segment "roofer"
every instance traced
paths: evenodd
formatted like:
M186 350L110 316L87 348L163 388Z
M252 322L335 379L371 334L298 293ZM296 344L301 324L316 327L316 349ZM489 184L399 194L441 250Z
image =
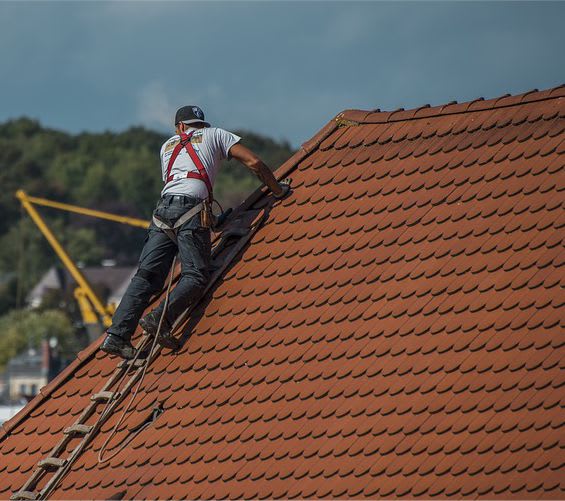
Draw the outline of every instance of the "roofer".
M175 288L171 291L159 334L158 342L165 348L178 349L178 342L171 332L172 325L177 317L200 297L210 278L209 267L211 256L211 242L210 229L212 189L221 161L227 158L235 158L252 170L271 191L276 198L284 198L290 191L289 181L277 182L270 170L257 155L239 143L240 137L223 129L209 126L200 107L191 105L180 108L175 115L176 134L163 143L160 152L162 175L165 184L151 222L140 258L138 268L116 311L101 348L105 352L129 359L135 357L135 350L130 341L138 322L149 335L156 335L160 319L165 307L165 300L144 317L140 319L152 296L162 290L175 255L179 253L181 264L181 277Z

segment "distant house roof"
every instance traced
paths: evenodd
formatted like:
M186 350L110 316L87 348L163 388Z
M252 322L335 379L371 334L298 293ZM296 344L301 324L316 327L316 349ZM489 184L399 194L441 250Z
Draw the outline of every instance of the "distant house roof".
M55 498L178 498L449 497L564 497L563 428L564 421L563 270L565 87L540 92L393 112L347 111L338 115L276 172L293 178L294 194L271 208L267 219L236 263L202 303L192 336L177 355L164 352L150 367L134 409L116 439L124 438L159 403L165 411L110 462L98 464L96 456L116 419L109 421L51 494ZM0 494L5 497L21 488L40 459L45 458L118 364L97 349L100 341L89 348L18 415L4 425L0 441ZM245 207L267 207L269 198L260 190L245 201Z
M136 270L136 267L110 266L92 266L81 268L81 271L92 286L99 289L104 289L109 293L108 302L118 303L122 296ZM31 306L36 307L40 305L43 297L48 290L60 290L62 289L71 291L77 285L68 271L54 266L49 269L28 295L27 300Z
M47 376L48 367L44 362L43 354L39 351L34 349L30 349L10 359L7 365L6 371L11 377L18 376Z

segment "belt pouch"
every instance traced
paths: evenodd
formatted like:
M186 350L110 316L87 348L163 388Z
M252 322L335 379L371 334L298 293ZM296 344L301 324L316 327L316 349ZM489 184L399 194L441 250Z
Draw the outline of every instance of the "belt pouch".
M201 226L208 228L211 228L213 225L213 217L212 209L210 201L207 199L203 201L203 208L201 212Z

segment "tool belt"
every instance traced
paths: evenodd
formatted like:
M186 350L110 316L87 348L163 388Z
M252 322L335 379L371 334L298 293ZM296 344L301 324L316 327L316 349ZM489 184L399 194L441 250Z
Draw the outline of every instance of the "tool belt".
M177 237L176 235L179 228L197 214L200 213L201 221L201 225L208 228L212 228L211 223L213 220L213 216L211 212L211 205L208 200L203 200L185 213L172 225L171 225L155 216L154 214L152 220L156 227L160 229L175 242L177 242Z

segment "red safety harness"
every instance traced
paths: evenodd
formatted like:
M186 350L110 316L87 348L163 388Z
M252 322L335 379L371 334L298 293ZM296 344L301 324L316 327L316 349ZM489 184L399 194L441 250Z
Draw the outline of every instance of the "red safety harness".
M171 173L173 165L180 152L184 148L197 168L199 172L191 171L187 172L186 177L191 178L198 179L204 182L207 188L209 199L213 200L213 193L211 181L203 164L191 143L191 138L195 131L190 132L190 134L180 133L181 140L175 147L168 162L167 171L166 184L174 179L174 177Z

